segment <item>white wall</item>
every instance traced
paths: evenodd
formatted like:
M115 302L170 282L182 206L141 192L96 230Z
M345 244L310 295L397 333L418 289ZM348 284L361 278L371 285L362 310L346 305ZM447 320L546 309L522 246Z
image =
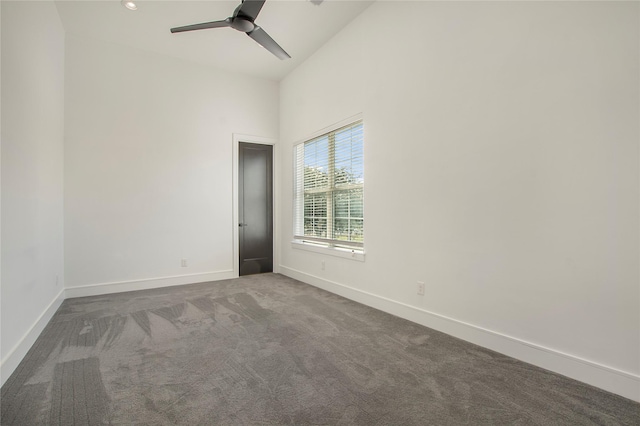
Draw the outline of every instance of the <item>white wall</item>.
M419 322L624 395L640 401L639 154L639 3L545 2L377 2L281 83L281 164L292 164L292 144L331 124L362 112L365 126L365 263L292 249L292 198L283 196L281 207L281 269L284 273ZM281 193L292 194L292 171L283 168ZM416 296L416 281L426 281L426 296ZM390 17L407 17L390 23Z
M276 138L278 134L278 83L217 71L183 61L113 44L79 38L69 34L66 42L65 179L65 256L67 297L224 278L233 276L232 163L233 133ZM188 268L181 267L182 258L188 259Z
M2 57L1 82L2 87L1 148L1 225L2 229L1 252L2 265L0 295L1 301L1 334L2 384L6 380L61 302L64 276L63 247L63 173L64 109L64 32L53 2L12 2L2 1L1 6L1 53Z

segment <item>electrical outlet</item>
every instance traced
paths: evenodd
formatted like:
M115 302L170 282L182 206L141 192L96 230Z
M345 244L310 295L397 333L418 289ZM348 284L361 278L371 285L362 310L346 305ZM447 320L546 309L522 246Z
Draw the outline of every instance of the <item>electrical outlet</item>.
M417 284L417 294L421 296L424 296L425 292L425 283L420 281L418 281Z
M321 270L325 270L325 262L323 259L321 262Z
M181 259L181 267L186 267L188 266L187 259Z

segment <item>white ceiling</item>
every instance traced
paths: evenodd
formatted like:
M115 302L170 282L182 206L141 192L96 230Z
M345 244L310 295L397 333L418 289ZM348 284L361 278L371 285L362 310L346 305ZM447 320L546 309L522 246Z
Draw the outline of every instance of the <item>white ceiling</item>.
M246 35L230 28L220 28L171 34L169 30L173 27L224 19L232 15L241 0L168 1L135 0L139 10L131 11L123 7L119 0L102 1L55 1L66 32L71 34L129 46L192 61L230 71L243 73L273 80L280 80L312 54L373 2L364 0L305 0L267 0L255 22L291 55L292 59L281 61Z

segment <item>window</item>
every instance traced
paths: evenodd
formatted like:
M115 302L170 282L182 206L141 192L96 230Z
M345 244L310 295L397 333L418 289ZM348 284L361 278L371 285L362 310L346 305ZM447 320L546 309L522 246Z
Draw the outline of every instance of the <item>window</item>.
M345 249L362 252L364 237L364 176L363 123L358 121L294 146L294 238L298 241L328 247Z

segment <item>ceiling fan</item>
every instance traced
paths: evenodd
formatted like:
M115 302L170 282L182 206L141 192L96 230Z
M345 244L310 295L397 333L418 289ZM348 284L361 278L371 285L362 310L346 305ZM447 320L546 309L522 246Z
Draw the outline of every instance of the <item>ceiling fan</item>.
M229 27L245 33L276 56L282 60L290 58L290 55L281 47L260 27L254 23L255 20L263 6L266 0L242 0L242 2L235 10L232 16L220 21L215 21L172 28L170 33L175 33L189 31L213 28Z

